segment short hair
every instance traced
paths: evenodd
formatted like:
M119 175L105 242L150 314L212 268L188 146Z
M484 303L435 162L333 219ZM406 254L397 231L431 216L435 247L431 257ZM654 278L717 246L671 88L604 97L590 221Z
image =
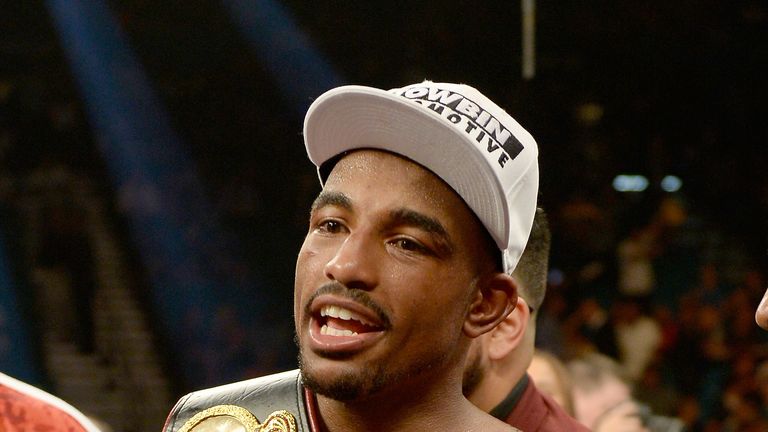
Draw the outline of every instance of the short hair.
M631 388L631 383L620 363L608 356L597 352L590 352L576 359L572 360L567 364L567 368L570 374L572 386L580 389L585 392L593 392L600 389L606 383L611 380L615 380L620 382Z
M526 246L519 262L512 274L522 286L520 290L522 296L531 308L535 310L539 308L543 302L546 294L549 258L551 243L551 234L547 217L543 209L537 207L531 232Z

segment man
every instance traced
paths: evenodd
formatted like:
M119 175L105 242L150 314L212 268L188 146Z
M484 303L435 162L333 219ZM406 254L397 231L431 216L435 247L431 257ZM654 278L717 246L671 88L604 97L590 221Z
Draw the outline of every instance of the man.
M165 431L239 430L386 431L502 431L514 429L472 405L461 393L464 364L471 340L495 328L517 305L517 293L512 274L528 239L535 211L538 185L537 145L531 136L510 116L475 89L464 85L425 82L389 91L359 86L343 86L323 94L309 107L304 126L304 139L310 160L317 166L323 189L311 207L309 229L297 259L294 298L296 337L300 352L300 373L293 371L193 393L179 400L167 420Z
M572 382L574 409L576 418L596 432L681 432L684 428L682 421L676 418L654 415L647 406L641 404L633 398L631 385L628 380L627 374L619 363L607 356L597 353L590 353L567 363Z
M99 430L89 419L71 405L56 397L35 387L4 374L0 373L0 431L98 432Z
M568 415L572 417L574 413L571 381L570 376L562 360L552 353L537 348L534 353L531 363L527 370L529 376L539 390L553 399Z
M535 330L535 314L543 302L546 292L548 261L551 239L547 218L542 209L537 209L530 238L519 263L512 276L517 283L519 297L516 307L495 329L473 340L465 372L464 393L474 404L498 418L526 432L547 431L584 431L589 430L574 419L552 398L540 392L526 371L531 364L534 354Z
M630 386L624 378L620 365L603 354L592 353L571 361L567 365L572 381L572 385L575 415L582 422L594 430L650 432L644 425L640 416L640 407L632 398Z

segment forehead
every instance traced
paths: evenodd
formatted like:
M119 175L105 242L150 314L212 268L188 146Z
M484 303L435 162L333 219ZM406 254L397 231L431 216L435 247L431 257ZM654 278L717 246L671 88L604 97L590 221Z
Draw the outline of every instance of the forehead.
M470 210L457 194L445 183L430 171L416 163L400 156L387 152L375 150L357 150L341 158L333 168L323 189L340 190L360 189L365 192L374 193L375 195L360 194L357 199L375 199L380 202L385 197L381 193L397 191L398 201L402 204L430 207L437 211L442 210L449 214L471 214Z
M358 171L362 174L367 175L375 174L375 171L388 172L397 171L401 174L407 174L407 179L411 181L426 181L426 179L442 183L447 188L451 189L443 183L441 179L426 168L407 158L394 153L382 150L370 149L361 149L351 151L338 158L329 176L329 182L332 177L350 173L354 171Z
M607 377L598 389L593 389L586 391L579 389L577 385L574 389L574 391L582 396L582 398L590 400L594 404L601 406L610 406L623 401L629 398L631 394L630 388L624 383L617 378Z
M441 179L422 166L408 159L388 152L375 150L358 150L348 154L337 162L327 179L322 193L337 192L348 198L348 204L360 211L364 211L368 214L389 214L393 211L407 210L423 214L439 222L453 241L465 243L472 254L490 253L489 248L490 237L478 219L456 192Z

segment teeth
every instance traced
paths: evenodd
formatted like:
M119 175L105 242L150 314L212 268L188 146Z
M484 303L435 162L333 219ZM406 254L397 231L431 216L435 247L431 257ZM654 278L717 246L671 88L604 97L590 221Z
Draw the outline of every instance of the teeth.
M341 336L355 336L359 334L349 330L337 329L329 327L326 325L322 325L320 332L322 335Z
M370 322L349 310L338 306L333 305L323 306L320 312L322 317L328 316L334 318L345 320L353 320L358 321L366 325L373 326L373 323Z

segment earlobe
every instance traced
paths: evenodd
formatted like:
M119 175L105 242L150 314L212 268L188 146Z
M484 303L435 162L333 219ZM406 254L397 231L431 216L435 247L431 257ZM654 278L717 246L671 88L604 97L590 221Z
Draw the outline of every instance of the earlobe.
M464 325L464 333L472 339L490 331L506 318L509 313L515 308L518 302L517 290L517 282L509 275L502 273L495 273L480 281L480 285L474 300L470 306Z

